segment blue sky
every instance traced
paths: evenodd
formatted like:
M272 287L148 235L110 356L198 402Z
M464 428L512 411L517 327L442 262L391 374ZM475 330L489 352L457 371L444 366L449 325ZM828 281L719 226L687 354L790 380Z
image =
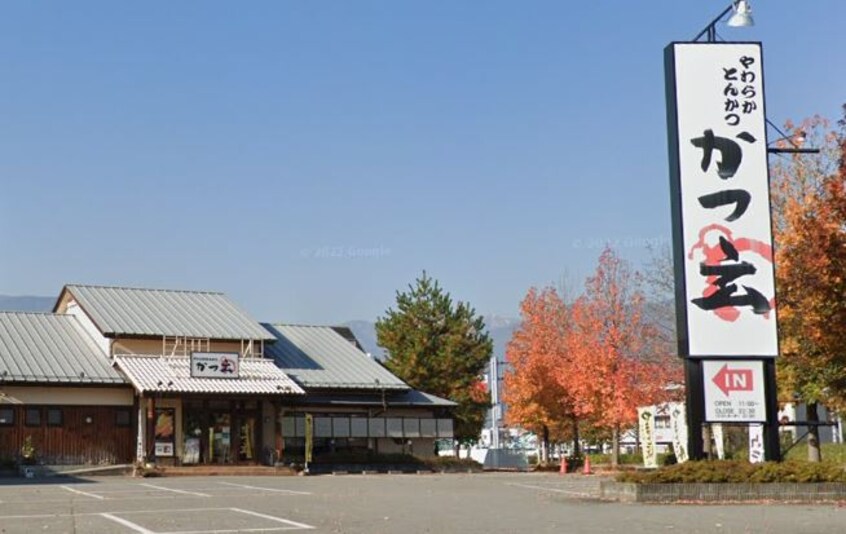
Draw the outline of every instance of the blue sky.
M648 256L646 245L670 241L662 49L669 41L690 39L729 3L716 1L353 1L277 1L261 2L3 2L0 6L0 248L0 294L56 295L67 282L223 290L262 320L321 323L374 318L393 303L394 294L426 269L454 295L488 314L515 315L528 287L567 280L579 287L607 240L636 263ZM845 100L846 1L755 0L755 28L718 30L726 40L761 40L764 45L768 115L776 123L817 113L836 119Z

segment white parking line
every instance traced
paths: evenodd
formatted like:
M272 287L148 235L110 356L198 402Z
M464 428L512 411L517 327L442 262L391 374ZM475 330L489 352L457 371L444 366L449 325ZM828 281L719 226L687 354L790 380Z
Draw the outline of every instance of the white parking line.
M100 495L85 492L72 488L68 486L62 485L61 488L66 490L70 492L82 495L100 500L105 500L106 498Z
M159 486L152 484L141 483L140 486L142 486L160 490L164 491L168 491L176 493L183 494L198 496L203 497L211 497L211 495L203 493L189 491L170 488Z
M202 530L188 531L181 531L156 532L152 534L224 534L229 533L236 534L241 533L264 532L275 532L296 530L300 530L300 527L288 526L282 526L278 527L245 528L229 529ZM315 528L313 527L308 527L308 529Z
M108 500L114 502L152 500L150 501L161 500L174 499L174 495L131 496L117 497L104 496L104 500ZM66 503L67 499L47 499L41 500L25 499L27 500L11 501L6 501L2 504L5 506L12 506L22 504L41 504Z
M312 493L308 492L297 491L284 489L269 488L247 485L228 482L220 481L219 480L218 484L220 484L237 487L245 489L249 489L283 493L291 494L304 495L312 495Z
M68 517L74 514L33 514L31 515L10 515L0 516L0 520L15 519L40 519L47 518ZM82 514L76 514L79 515L84 515Z
M17 515L10 515L0 516L0 525L6 520L21 519L36 519L91 516L99 516L122 525L140 534L209 534L263 532L285 531L303 529L313 529L317 527L274 516L238 508L190 508L188 509L147 510L132 510L105 512L68 513ZM275 522L284 525L279 527L260 527L187 531L159 532L148 529L136 523L119 516L124 515L174 513L222 511L227 510Z
M506 485L531 489L535 489L539 490L566 494L584 497L591 497L592 495L588 493L565 490L560 489L541 486L513 483L506 483Z
M45 518L68 517L93 516L99 516L103 512L82 512L78 513L66 513L44 514L14 515L6 515L0 516L0 520L9 519L30 519ZM192 508L190 509L179 509L135 510L113 511L109 513L113 514L134 514L157 513L196 512L219 511L221 508Z
M306 529L311 529L316 528L306 524L300 523L277 517L247 510L236 508L230 508L230 510L266 519L279 522L285 524L290 525L297 528Z
M147 529L137 524L127 520L116 516L109 513L99 513L100 516L111 520L129 528L141 534L156 534L155 532Z
M220 508L212 507L205 507L203 508L177 509L173 510L137 510L115 511L110 512L113 514L140 514L151 513L174 512L200 512L215 511L220 510ZM79 515L99 515L99 513L89 513L87 514L76 514Z
M235 534L240 533L263 532L277 532L282 531L297 530L299 527L278 527L256 528L232 529L199 530L193 531L180 531L158 532L152 534L225 534L230 533Z
M124 494L129 494L150 493L151 489L139 488L143 484L139 482L132 485L137 489L102 490L98 489L96 493L109 496L111 495ZM216 487L192 487L188 488L179 488L185 490L189 490L197 492L220 490L222 488Z

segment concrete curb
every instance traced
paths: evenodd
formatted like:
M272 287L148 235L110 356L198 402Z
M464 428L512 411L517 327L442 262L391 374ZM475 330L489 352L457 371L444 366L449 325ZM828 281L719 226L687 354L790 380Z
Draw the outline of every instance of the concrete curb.
M647 484L624 483L604 481L600 485L600 499L633 503L682 503L686 502L709 503L734 503L767 501L791 503L805 503L846 501L846 483L750 483L746 484L728 483Z

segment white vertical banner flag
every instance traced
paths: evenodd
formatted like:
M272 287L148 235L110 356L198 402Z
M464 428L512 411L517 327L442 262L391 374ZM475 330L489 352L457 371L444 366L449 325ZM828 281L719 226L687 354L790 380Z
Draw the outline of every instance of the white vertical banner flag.
M724 460L725 458L724 438L723 425L720 423L716 423L711 425L712 434L715 444L716 452L718 460Z
M655 436L655 406L650 407L638 408L639 431L643 458L644 466L648 468L657 468L657 454Z
M673 439L673 449L678 463L685 463L689 458L687 448L688 436L688 432L686 420L685 403L670 403L670 410L671 424Z
M138 422L136 446L136 459L139 463L143 463L146 459L145 448L145 441L146 415L145 405L147 401L142 398L138 409Z
M762 424L753 423L749 425L749 463L760 463L764 461L764 428Z

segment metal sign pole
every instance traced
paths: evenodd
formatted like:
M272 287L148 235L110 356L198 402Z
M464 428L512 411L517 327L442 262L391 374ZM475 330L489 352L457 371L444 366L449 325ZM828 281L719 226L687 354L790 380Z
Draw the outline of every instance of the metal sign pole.
M685 358L686 401L688 424L688 455L691 460L700 460L705 458L703 443L703 427L705 420L704 391L703 382L702 363L701 359Z
M685 371L689 458L704 459L711 445L704 441L705 422L764 424L765 458L779 460L779 447L774 358L779 354L775 303L775 290L767 158L761 43L708 43L672 43L665 48L665 72L674 264L679 355L684 358ZM737 95L737 108L726 106L726 95Z
M764 363L766 410L766 420L764 432L765 461L781 461L778 413L778 409L775 360L773 359L765 359Z

